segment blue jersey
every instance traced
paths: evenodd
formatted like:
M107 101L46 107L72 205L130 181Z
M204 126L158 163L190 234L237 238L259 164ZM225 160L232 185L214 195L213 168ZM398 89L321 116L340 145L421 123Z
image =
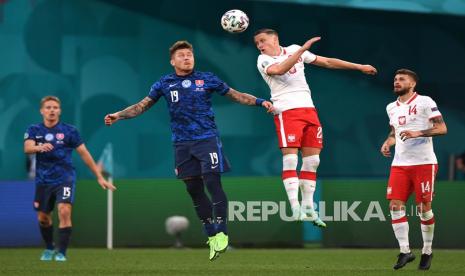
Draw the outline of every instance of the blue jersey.
M156 102L160 97L164 97L167 103L171 119L172 140L175 142L198 140L218 136L218 131L214 119L214 115L211 104L211 98L214 92L224 96L229 90L229 86L212 73L194 71L186 76L179 76L173 73L162 77L160 80L153 84L148 96Z
M67 183L74 183L76 178L75 170L72 164L72 151L83 143L77 129L73 126L59 122L58 124L51 128L47 128L43 123L32 125L26 131L24 139L27 140L34 140L37 145L48 143L52 144L54 148L50 152L36 153L36 174L35 183L38 185L59 185Z

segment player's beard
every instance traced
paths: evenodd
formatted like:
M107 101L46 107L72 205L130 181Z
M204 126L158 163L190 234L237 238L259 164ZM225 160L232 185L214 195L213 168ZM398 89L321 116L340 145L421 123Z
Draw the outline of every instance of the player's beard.
M405 88L401 90L395 90L395 89L393 90L394 94L398 96L402 96L408 93L409 91L409 89Z

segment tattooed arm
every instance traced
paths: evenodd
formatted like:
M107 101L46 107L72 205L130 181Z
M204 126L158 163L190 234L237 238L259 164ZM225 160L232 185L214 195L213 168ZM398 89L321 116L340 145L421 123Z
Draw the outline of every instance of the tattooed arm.
M439 116L431 119L432 124L433 122L433 127L429 129L418 131L404 131L400 133L401 139L405 141L406 140L411 138L424 137L429 137L441 135L445 135L447 132L447 127L442 117L443 116Z
M104 119L106 125L111 125L117 121L120 120L133 118L143 113L150 108L155 104L155 101L149 97L146 97L138 103L130 106L123 110L118 112L106 115Z
M389 133L387 138L383 144L380 150L383 156L387 157L391 157L390 147L396 144L395 135L395 130L393 126L391 126L391 130Z
M272 112L273 110L273 106L271 102L260 99L252 95L245 93L240 92L230 88L230 89L226 94L229 98L241 104L248 105L257 105L265 107L268 111L268 112Z

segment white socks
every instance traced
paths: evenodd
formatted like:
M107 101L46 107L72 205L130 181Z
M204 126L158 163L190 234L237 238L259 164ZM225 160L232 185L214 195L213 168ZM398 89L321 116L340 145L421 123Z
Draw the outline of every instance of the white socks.
M298 158L297 154L288 154L283 156L283 168L282 177L284 185L292 210L299 208L300 209L299 199L298 198L299 180L297 176L296 167L297 169Z
M309 208L314 210L314 200L313 198L316 187L316 172L319 165L320 161L319 155L313 155L311 156L303 157L302 160L303 161L300 174L300 186L302 198L302 208L305 210L309 209Z
M432 243L434 235L434 228L435 226L434 215L431 209L429 211L422 213L420 213L421 225L422 236L424 245L423 244L422 254L426 254L430 255L432 252Z
M390 213L391 213L392 225L395 235L395 236L398 241L401 253L408 253L410 252L409 243L408 233L409 231L409 227L406 215L405 209L399 211L395 211L391 210Z

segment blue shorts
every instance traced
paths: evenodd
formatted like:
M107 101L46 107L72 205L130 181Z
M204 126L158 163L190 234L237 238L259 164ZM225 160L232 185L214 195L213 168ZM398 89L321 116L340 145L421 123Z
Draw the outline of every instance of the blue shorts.
M223 152L221 141L217 136L205 139L192 141L178 142L174 143L175 153L175 172L178 178L182 179L187 177L200 176L204 174L213 172L217 173L221 173L230 171L230 164Z
M75 185L72 181L70 183L58 185L36 185L35 195L34 200L34 206L33 206L36 211L41 211L45 213L49 213L53 210L56 203L68 203L72 204L74 200L75 189Z

